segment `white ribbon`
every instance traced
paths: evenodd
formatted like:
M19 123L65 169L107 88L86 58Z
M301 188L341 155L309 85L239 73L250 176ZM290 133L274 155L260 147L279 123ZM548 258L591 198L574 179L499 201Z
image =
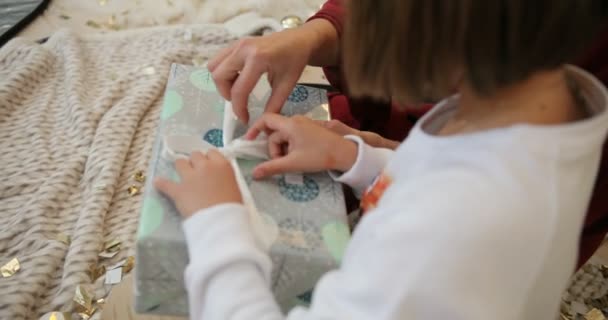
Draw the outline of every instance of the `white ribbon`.
M215 149L222 153L230 162L235 173L236 180L243 199L244 204L248 210L250 222L258 244L267 251L278 236L278 227L274 221L266 215L262 215L257 209L252 194L238 165L237 158L254 160L259 159L266 160L270 158L268 153L267 138L262 136L255 140L233 139L234 132L236 128L238 120L234 114L231 103L226 101L224 110L223 133L223 143L224 147L218 148L203 140L199 136L185 135L167 135L163 137L164 146L163 155L166 158L174 161L180 158L188 159L192 152L197 151L204 153L211 149Z

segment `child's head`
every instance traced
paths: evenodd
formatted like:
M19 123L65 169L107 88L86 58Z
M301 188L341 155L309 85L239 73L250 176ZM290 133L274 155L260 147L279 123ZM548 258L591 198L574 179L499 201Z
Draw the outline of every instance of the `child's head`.
M384 98L391 97L401 102L412 102L445 97L451 93L459 80L467 81L472 88L480 94L492 94L496 89L516 83L539 71L553 69L575 58L587 45L601 25L602 19L607 16L608 1L601 0L371 0L350 0L344 47L346 73L351 94Z

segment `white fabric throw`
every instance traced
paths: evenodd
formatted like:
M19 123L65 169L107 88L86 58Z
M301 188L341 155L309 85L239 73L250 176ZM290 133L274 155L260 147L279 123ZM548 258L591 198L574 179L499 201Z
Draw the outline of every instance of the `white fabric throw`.
M115 33L101 36L82 36L67 32L59 32L42 45L23 39L15 39L0 49L0 266L17 257L22 267L14 276L0 279L0 319L37 319L41 314L51 311L72 311L72 301L77 284L88 286L96 298L104 297L110 288L103 285L104 276L92 282L88 272L91 266L111 265L133 254L142 196L130 196L126 191L132 185L144 187L133 179L134 172L147 170L156 133L163 94L171 63L192 64L193 59L198 60L211 56L234 39L222 26L167 27ZM105 241L121 240L121 248L117 256L107 260L97 257ZM71 237L71 244L66 244L56 238L60 233Z

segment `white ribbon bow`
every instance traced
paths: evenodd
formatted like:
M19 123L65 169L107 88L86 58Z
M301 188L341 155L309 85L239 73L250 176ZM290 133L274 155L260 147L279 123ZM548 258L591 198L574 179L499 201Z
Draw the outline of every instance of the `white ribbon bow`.
M226 101L224 110L223 129L223 143L224 147L218 148L211 144L203 140L199 136L187 135L167 135L163 137L164 146L163 155L164 157L174 161L180 158L188 159L192 152L197 151L204 153L211 149L215 149L221 152L230 162L235 173L236 180L243 199L244 204L248 210L250 222L258 244L267 251L278 236L278 226L271 219L263 217L257 209L252 194L238 165L237 158L254 160L259 159L266 160L270 158L268 152L267 139L264 135L253 141L241 139L233 139L234 132L236 128L238 120L233 111L231 103Z

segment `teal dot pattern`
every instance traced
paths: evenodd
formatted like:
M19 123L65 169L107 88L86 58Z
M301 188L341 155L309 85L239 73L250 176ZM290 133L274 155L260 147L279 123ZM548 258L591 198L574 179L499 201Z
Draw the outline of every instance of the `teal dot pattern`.
M311 201L318 197L320 190L319 186L316 181L311 178L307 176L303 176L303 185L293 184L287 183L283 175L278 182L280 194L287 198L289 200L295 202L306 202Z
M288 101L297 103L302 102L308 99L309 93L307 88L303 86L297 85L296 86L289 96Z
M216 147L223 147L223 131L220 129L211 129L204 134L203 139Z
M301 301L306 304L310 304L312 300L313 291L312 289L302 294L297 296L297 298Z

